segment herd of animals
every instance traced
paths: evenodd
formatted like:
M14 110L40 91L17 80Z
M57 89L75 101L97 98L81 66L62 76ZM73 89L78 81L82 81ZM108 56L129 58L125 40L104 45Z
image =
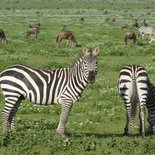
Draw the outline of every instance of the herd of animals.
M138 35L139 35L143 38L145 34L149 34L150 35L149 40L150 38L150 44L153 41L155 41L155 29L153 27L149 26L145 19L144 20L143 24L145 25L140 27L138 22L136 18L135 21L135 23L131 25L134 27L139 28L139 32ZM57 45L58 46L59 46L61 41L65 39L69 41L68 42L72 44L73 47L79 46L78 45L73 32L67 29L65 25L62 29L62 32L59 32L59 33L56 39ZM127 24L123 24L121 27L122 30L127 28L128 32L126 32L124 39L124 41L127 45L128 40L132 40L134 45L135 44L136 44L138 40L135 32L130 30L132 28ZM34 26L30 25L27 31L27 37L29 37L33 34L37 37L40 31L40 23L38 23L38 24ZM9 43L8 42L8 41L5 34L3 29L0 29L0 43L5 42ZM84 21L84 18L80 18L80 20Z
M57 37L56 39L57 47L59 47L61 42L61 41L65 39L66 40L74 47L78 46L78 45L73 32L67 29L65 25L64 25L61 32L59 32ZM40 23L36 24L35 26L29 25L29 28L27 30L26 36L29 37L32 35L36 35L35 36L37 40L38 35L40 32ZM6 42L7 44L8 42L8 41L6 37L6 35L3 29L0 29L0 43ZM67 44L66 45L67 47Z
M58 126L56 132L62 136L66 137L65 125L66 125L69 113L72 107L76 101L80 98L82 93L88 84L94 82L96 77L97 71L97 58L99 54L99 48L98 46L92 50L84 47L83 50L82 55L75 61L71 67L52 70L44 70L23 65L14 65L9 67L0 73L0 84L5 101L4 107L2 111L3 129L4 133L8 131L9 126L14 133L16 131L15 124L15 116L20 104L23 99L27 99L32 102L36 104L43 105L47 105L57 103L61 104L62 109ZM124 135L128 135L129 133L128 129L130 125L130 134L133 134L133 125L134 119L136 112L136 108L138 102L139 104L140 110L139 114L140 124L139 130L143 138L145 135L145 106L148 111L148 120L149 124L152 128L155 135L155 88L150 81L146 70L142 67L138 65L127 65L121 69L118 82L118 88L120 95L125 103L126 111L126 124L124 130ZM63 39L67 39L74 47L78 46L75 38L73 32L69 30L64 26L61 32L57 35L56 41L59 45ZM137 20L135 20L135 24L133 26L139 28L139 33L142 37L146 34L150 34L150 42L155 40L155 29L145 24L144 26L140 27ZM31 36L33 33L36 37L40 31L40 24L39 24L35 26L29 26L27 33L27 37ZM124 40L127 45L127 40L132 40L135 45L137 40L135 32L131 31L126 33ZM8 41L4 32L1 28L0 31L0 42L8 42ZM128 28L128 25L123 25L121 29Z

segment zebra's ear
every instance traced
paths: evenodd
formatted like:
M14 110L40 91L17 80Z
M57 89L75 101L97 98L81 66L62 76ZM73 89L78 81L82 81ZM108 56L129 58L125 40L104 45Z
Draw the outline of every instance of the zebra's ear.
M88 54L89 53L89 49L85 47L84 49L83 47L83 54L84 56Z
M93 54L97 56L99 55L99 46L98 46L93 50Z

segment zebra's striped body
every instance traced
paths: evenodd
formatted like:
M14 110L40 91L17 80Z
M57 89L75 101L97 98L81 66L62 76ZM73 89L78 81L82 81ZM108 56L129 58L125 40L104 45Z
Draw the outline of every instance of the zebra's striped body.
M145 34L147 34L151 36L151 35L155 35L155 29L149 26L143 26L139 28L139 33L142 37L143 38Z
M155 133L155 87L149 80L148 82L148 97L146 105L148 112L148 121L153 130L154 135Z
M97 71L97 57L99 52L99 48L97 46L92 53L86 48L83 49L83 55L77 59L74 63L72 67L53 70L50 71L33 68L22 65L15 65L8 68L1 73L0 78L0 83L5 100L5 105L2 112L3 122L3 130L7 130L8 122L11 126L11 130L15 130L14 117L21 101L21 100L25 98L34 103L42 105L46 105L50 104L57 103L61 104L62 108L60 119L57 131L60 135L65 136L65 124L66 124L69 112L72 106L80 97L85 87L90 83L94 82Z
M131 133L132 135L133 133L133 124L134 118L136 114L136 107L137 103L139 103L140 111L139 115L140 119L140 132L141 132L143 137L145 136L144 123L144 111L147 99L148 91L148 86L147 81L148 83L148 78L146 70L143 67L135 65L126 65L125 67L121 69L118 84L119 94L120 94L125 104L127 114L126 117L126 123L124 131L124 134L127 135L128 133L128 127L130 123Z

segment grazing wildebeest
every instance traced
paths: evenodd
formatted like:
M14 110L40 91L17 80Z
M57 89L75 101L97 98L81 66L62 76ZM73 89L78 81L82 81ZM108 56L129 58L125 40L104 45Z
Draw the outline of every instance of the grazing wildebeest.
M78 20L82 23L84 22L84 17L82 17Z
M57 47L58 47L61 41L65 39L69 41L69 43L71 43L73 47L76 47L77 43L77 42L72 32L70 31L62 31L64 32L59 32L59 33L56 39ZM66 46L67 48L67 43Z
M32 34L36 35L36 39L37 38L37 34L40 32L40 27L38 26L34 26L36 27L29 26L28 30L27 31L27 37L31 36L31 34Z
M143 23L145 27L146 26L149 26L148 22L144 19Z
M124 40L126 43L127 45L128 40L133 40L133 44L135 44L137 40L136 38L136 34L135 33L131 31L132 32L127 32L125 36Z
M135 19L135 23L131 26L139 28L139 24L137 19Z
M6 36L3 30L4 29L0 29L0 43L3 43L4 41L8 43L8 39L7 41Z
M120 27L123 29L129 29L129 25L127 24L125 24Z

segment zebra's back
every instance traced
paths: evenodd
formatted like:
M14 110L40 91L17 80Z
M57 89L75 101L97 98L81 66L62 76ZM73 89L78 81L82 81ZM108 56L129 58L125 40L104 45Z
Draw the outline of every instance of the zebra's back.
M147 26L143 26L139 28L139 32L141 35L144 34L149 34L150 35L155 34L155 31L153 27Z
M134 99L138 99L137 101L143 102L143 100L146 100L147 90L147 84L148 78L146 70L143 67L135 65L126 65L125 67L121 69L119 77L118 88L119 88L119 92L125 102L131 102L131 99L136 98Z

